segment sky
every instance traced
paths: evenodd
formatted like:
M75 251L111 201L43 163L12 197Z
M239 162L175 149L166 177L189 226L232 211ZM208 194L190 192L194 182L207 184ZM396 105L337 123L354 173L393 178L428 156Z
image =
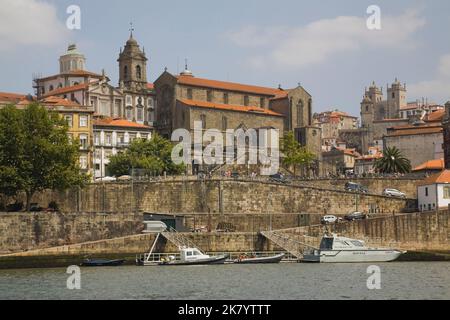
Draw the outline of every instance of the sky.
M170 73L182 72L186 58L190 69L197 77L274 87L293 88L300 83L313 97L314 112L337 109L358 115L364 89L374 81L385 88L397 78L408 87L408 102L425 97L430 101L443 104L450 99L450 0L339 0L306 1L294 0L234 0L218 1L204 0L178 1L126 0L0 0L0 92L32 93L32 74L52 75L58 72L58 57L74 42L87 58L87 70L99 73L104 68L113 85L118 85L118 53L129 37L130 21L134 27L134 37L145 50L148 58L148 80L154 82L167 66ZM371 4L380 7L381 30L369 30L365 24L370 15L366 11ZM81 14L81 29L70 30L65 24L69 16L66 9L72 5L79 6Z

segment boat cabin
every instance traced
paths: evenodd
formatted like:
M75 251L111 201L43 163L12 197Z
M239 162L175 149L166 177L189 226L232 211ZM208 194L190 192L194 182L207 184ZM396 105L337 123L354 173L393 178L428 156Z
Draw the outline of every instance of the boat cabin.
M182 248L180 251L180 259L183 261L189 261L207 259L211 257L208 255L203 254L199 249L195 248Z
M358 240L342 237L338 237L335 235L331 236L324 236L322 239L320 246L320 250L357 250L365 248L365 242L360 240Z

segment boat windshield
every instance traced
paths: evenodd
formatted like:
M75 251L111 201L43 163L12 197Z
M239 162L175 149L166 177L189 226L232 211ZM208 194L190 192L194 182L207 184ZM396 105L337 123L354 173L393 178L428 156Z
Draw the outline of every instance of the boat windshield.
M328 238L324 237L321 242L320 247L321 250L332 250L333 246L333 242L334 238Z

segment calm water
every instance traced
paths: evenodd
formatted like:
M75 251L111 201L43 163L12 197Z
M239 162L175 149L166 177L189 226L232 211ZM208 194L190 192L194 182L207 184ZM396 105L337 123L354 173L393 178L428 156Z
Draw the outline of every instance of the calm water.
M220 299L271 299L275 300L284 299L450 299L450 262L403 263L380 263L382 290L368 290L366 284L368 276L366 272L368 264L307 264L285 263L277 265L233 265L211 266L149 267L140 267L128 266L113 268L81 268L81 290L68 290L65 285L68 276L63 269L0 270L0 299Z

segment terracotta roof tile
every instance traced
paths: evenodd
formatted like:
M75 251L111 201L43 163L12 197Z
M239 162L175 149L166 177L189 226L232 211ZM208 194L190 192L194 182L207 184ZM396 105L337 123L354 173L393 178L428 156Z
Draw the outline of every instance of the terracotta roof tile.
M87 89L92 83L88 84L86 84L82 83L84 84L79 84L77 85L60 88L58 88L43 95L43 97L47 97L52 96L59 95L67 93L74 92Z
M248 106L234 105L215 103L203 101L183 99L177 101L179 101L184 104L189 106L198 107L217 109L233 111L242 112L249 112L259 114L274 116L283 116L283 115L270 110L254 106Z
M414 171L433 170L443 170L445 167L444 159L442 158L440 159L438 159L430 160L418 166L411 171Z
M450 170L444 170L440 172L427 178L417 185L423 186L437 183L450 183Z
M12 93L4 92L0 92L0 102L14 103L18 103L21 100L26 98L27 96L28 95Z
M233 91L251 93L259 95L278 97L286 96L287 92L281 89L270 88L243 84L228 82L213 80L199 78L190 76L185 76L181 75L176 77L178 79L178 83L181 84L200 87L219 89Z
M444 132L442 127L425 126L423 127L415 127L400 129L395 130L392 132L388 133L387 137L405 136L412 135L433 134Z
M103 77L102 75L92 72L84 70L72 70L74 71L70 71L41 78L38 80L47 80L57 78L61 76L84 76L88 76L96 78L100 78L99 79Z
M105 117L103 118L98 118L94 120L94 126L116 127L131 128L135 128L146 129L150 130L152 128L149 126L137 123L121 118L115 118Z
M434 122L435 121L442 121L445 115L445 110L438 110L434 112L433 112L427 116L427 120L426 121Z
M154 84L152 83L147 83L147 88L151 90L155 89L154 88Z

